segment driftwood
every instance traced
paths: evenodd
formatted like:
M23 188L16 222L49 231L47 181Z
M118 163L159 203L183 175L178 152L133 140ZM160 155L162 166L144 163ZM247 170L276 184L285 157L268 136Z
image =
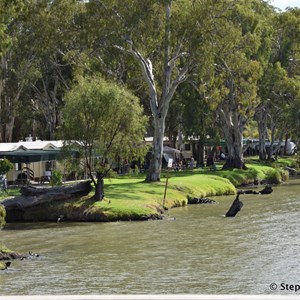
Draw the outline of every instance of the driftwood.
M263 190L259 191L253 190L238 190L237 194L269 194L273 192L273 190L271 186L266 186Z
M217 202L211 199L207 198L200 198L192 197L188 196L187 198L188 200L188 204L216 204Z
M228 217L233 217L240 211L243 206L243 204L239 199L240 194L269 194L273 192L273 190L271 186L266 186L263 190L259 191L251 190L239 190L236 197L228 211L225 216Z
M32 186L25 186L20 189L21 195L13 198L9 198L2 201L1 203L5 208L7 212L11 210L23 210L42 204L48 203L53 201L71 199L69 198L86 195L92 190L91 181L86 181L75 184L45 188L36 187Z
M283 169L289 172L289 175L299 175L300 173L300 172L299 172L294 168L292 168L287 166Z
M29 250L28 254L20 254L16 252L2 252L0 249L0 270L5 270L9 267L10 267L12 262L10 261L13 260L20 259L20 260L37 258L41 256L40 255L35 253L33 253L30 251ZM5 260L7 262L2 262Z
M1 252L0 250L0 261L5 260L6 260L23 259L27 257L27 255L18 253L16 252Z
M237 195L231 206L225 216L228 217L233 217L240 211L243 206L243 204L239 199L239 195L241 194L237 194Z

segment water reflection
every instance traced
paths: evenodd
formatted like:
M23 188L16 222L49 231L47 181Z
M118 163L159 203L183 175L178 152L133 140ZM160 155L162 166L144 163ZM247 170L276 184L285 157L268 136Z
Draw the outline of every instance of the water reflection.
M233 200L233 196L215 198L220 203L216 205L196 205L170 210L167 220L142 222L88 223L60 223L10 224L0 233L1 239L10 248L23 252L31 251L41 254L39 258L14 262L11 270L0 273L1 295L22 294L161 294L169 293L174 294L190 293L197 294L251 294L274 293L282 294L286 291L271 291L269 287L272 282L296 284L298 277L298 259L300 244L297 240L299 229L298 221L300 181L296 180L292 184L275 187L273 194L260 196L256 195L242 195L244 206L235 218L223 218Z

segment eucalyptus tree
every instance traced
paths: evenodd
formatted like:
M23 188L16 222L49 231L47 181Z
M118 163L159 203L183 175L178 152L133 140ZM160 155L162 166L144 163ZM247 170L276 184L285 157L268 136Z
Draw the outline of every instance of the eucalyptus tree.
M17 112L18 104L23 90L27 83L27 74L32 64L32 52L25 49L21 50L22 46L21 40L23 39L24 34L23 29L24 17L28 10L25 1L9 1L3 0L0 4L1 13L0 22L0 59L1 63L0 68L0 141L10 142L12 139L14 124Z
M258 105L259 99L257 92L257 83L262 75L262 60L265 37L264 27L270 11L269 7L266 3L254 0L250 1L239 0L232 2L232 9L228 11L227 18L216 20L216 29L214 35L216 48L215 69L215 76L214 91L210 93L212 98L216 103L217 120L221 128L228 150L228 154L224 169L229 168L245 168L243 157L243 149L242 145L243 133L245 126L253 116L254 112L254 108Z
M77 49L81 50L84 42L81 27L81 20L85 7L84 3L74 0L60 0L22 1L12 1L21 7L15 17L11 14L10 20L8 17L6 34L10 37L6 51L2 58L2 78L1 82L5 82L5 88L1 94L2 104L1 115L2 131L2 140L9 141L22 138L30 132L35 136L36 134L45 139L54 139L57 128L61 125L60 109L64 106L63 94L69 89L70 81L81 65L78 59L79 55Z
M299 51L300 35L300 23L299 19L300 9L291 9L283 13L279 13L272 18L272 32L270 35L272 43L271 51L264 69L264 74L260 83L260 92L261 102L256 111L255 117L258 123L260 138L259 155L261 159L271 158L272 154L278 150L282 140L287 139L291 133L295 133L294 127L297 122L294 117L297 110L294 106L294 103L297 107L297 99L299 96L299 79L300 65L298 62L300 55ZM272 144L266 152L265 142L268 138ZM277 147L273 147L275 139L279 140Z
M215 3L222 3L226 6L223 1L189 1L185 0L177 1L168 0L164 1L151 0L145 1L120 1L92 0L88 2L90 19L99 24L98 38L94 41L98 43L100 48L106 46L116 49L131 56L139 66L148 90L149 104L153 126L153 136L152 157L149 172L147 178L150 182L160 180L162 162L163 140L165 133L165 123L170 104L179 85L184 82L195 73L196 69L205 69L205 63L209 61L211 44L207 43L208 29L212 23L213 13L213 7Z
M299 126L297 127L299 123L299 108L300 74L300 8L289 8L286 12L279 14L279 35L280 37L278 43L280 56L278 58L283 68L286 70L288 78L286 82L287 87L284 94L286 104L289 108L286 115L287 131L285 137L287 143L287 137L292 137L299 140Z
M291 121L293 118L291 117L293 110L293 103L295 102L295 98L299 97L300 86L299 82L299 78L289 78L286 70L282 68L281 63L277 62L273 65L271 65L269 69L265 71L263 78L263 84L261 84L261 97L264 99L258 107L256 113L257 120L258 118L260 138L261 138L259 155L262 160L267 159L271 159L272 155L279 150L281 143L294 126ZM270 139L270 144L268 148L262 147L266 139Z
M290 111L290 121L293 126L292 127L290 131L291 135L294 139L296 143L298 146L299 148L300 140L300 117L299 119L300 111L300 94L298 91L298 94L293 103L293 106L291 110ZM298 85L300 81L298 78Z
M180 143L188 142L192 142L192 154L197 163L198 166L204 166L205 152L205 146L214 146L219 144L220 140L220 131L215 121L214 104L207 95L207 87L209 78L203 78L203 82L196 86L190 82L186 82L180 85L174 98L170 105L170 109L167 117L166 128L166 132L168 133L169 141L173 140L175 147L175 142L178 137L178 149L182 150Z
M80 17L83 13L84 5L74 0L66 0L54 1L44 0L36 2L32 8L30 21L28 30L31 36L31 39L37 42L35 49L36 56L35 71L35 77L31 82L31 96L29 104L32 110L32 123L38 123L38 128L43 128L43 132L39 131L43 138L54 139L57 129L62 123L60 111L64 104L64 93L69 90L71 81L77 67L77 62L74 57L74 49L80 49L81 44L80 35Z
M2 53L1 58L1 135L1 140L7 142L20 139L25 131L30 130L41 115L39 127L44 129L40 131L42 138L53 138L53 129L57 124L58 108L62 101L62 93L66 86L65 73L71 68L63 60L63 56L60 52L63 48L63 42L71 38L71 22L76 1L55 1L45 0L39 1L4 1L0 3L14 3L4 7L13 7L7 10L8 14L5 33L9 42ZM46 131L50 131L50 136L46 136ZM67 77L71 76L69 71Z

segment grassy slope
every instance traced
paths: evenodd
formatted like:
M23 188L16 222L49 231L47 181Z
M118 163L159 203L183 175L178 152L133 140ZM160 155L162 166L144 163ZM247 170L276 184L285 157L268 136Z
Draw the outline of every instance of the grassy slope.
M129 215L133 213L144 215L155 213L155 210L163 205L163 201L166 181L164 177L161 182L151 183L145 183L142 177L133 179L128 178L118 179L107 179L105 186L105 201L95 203L94 207L105 211L109 215L117 214L121 211ZM227 180L218 176L191 173L180 176L170 177L168 181L167 194L165 205L168 208L187 204L187 195L198 197L203 197L215 195L230 194L235 194L235 187Z
M252 164L248 164L249 169L245 171L239 170L225 171L219 170L215 172L205 169L201 169L179 172L163 173L161 182L148 184L143 181L144 176L126 177L115 179L107 179L105 182L105 201L94 203L90 209L94 212L102 210L109 219L115 220L125 215L129 218L131 216L154 214L157 208L162 206L166 180L165 176L169 176L167 194L165 206L169 208L187 204L187 195L200 198L213 196L234 194L238 185L251 183L255 180L261 181L273 179L275 183L281 175L277 170L268 166L263 166Z
M98 202L93 202L87 197L63 203L52 204L47 207L47 210L39 208L32 212L33 216L39 216L43 210L54 219L61 214L70 219L74 219L80 211L83 220L88 215L101 216L108 221L119 220L138 219L142 216L156 214L162 207L165 188L166 176L169 176L167 194L165 205L168 208L187 204L187 195L201 198L219 195L233 194L237 191L234 189L242 184L252 183L255 180L262 181L271 179L275 182L281 179L282 174L277 170L267 165L262 164L252 159L247 165L249 169L245 171L239 170L225 171L221 170L221 165L218 165L218 170L214 172L207 169L197 169L178 172L163 173L161 182L151 183L144 183L145 175L125 176L105 180L105 197L104 201ZM283 161L282 165L288 164Z

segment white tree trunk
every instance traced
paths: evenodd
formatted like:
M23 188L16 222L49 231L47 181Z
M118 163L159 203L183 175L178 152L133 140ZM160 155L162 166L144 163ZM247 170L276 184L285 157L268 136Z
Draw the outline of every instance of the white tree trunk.
M243 154L243 135L244 127L246 123L247 119L238 111L238 105L236 97L236 84L231 70L225 61L223 61L223 66L228 73L228 77L226 80L226 85L229 89L229 93L220 104L217 112L219 116L220 123L228 150L228 155L226 159L223 169L231 169L235 168L242 169L247 169L244 163Z
M165 129L165 117L160 116L162 117L157 117L153 120L154 124L154 133L153 140L151 161L149 170L147 178L147 181L159 181L162 167L163 151L163 141Z
M226 112L222 109L219 109L219 114L220 122L227 147L228 153L226 161L222 169L234 169L232 168L244 169L245 167L243 156L243 149L242 145L243 135L243 126L240 122L240 118L241 118L236 110L232 111L228 110Z
M163 140L165 132L165 121L168 111L170 102L179 84L187 80L190 67L188 61L179 71L176 67L176 62L187 54L185 52L181 52L179 47L171 57L170 50L170 38L171 32L170 28L171 8L171 0L166 5L166 28L165 35L164 56L163 85L162 93L160 97L157 92L153 72L152 62L148 59L144 58L140 52L134 47L133 41L127 40L129 46L129 50L127 50L139 63L143 73L144 78L149 87L150 101L150 106L153 118L154 132L151 164L149 169L149 173L147 177L147 181L159 181L162 166L163 146ZM126 50L118 46L116 47L122 50Z
M255 116L256 122L257 120L259 135L259 159L262 160L266 160L267 156L266 148L265 146L265 142L267 138L267 122L268 114L267 109L263 106L262 106L258 108L257 109Z

